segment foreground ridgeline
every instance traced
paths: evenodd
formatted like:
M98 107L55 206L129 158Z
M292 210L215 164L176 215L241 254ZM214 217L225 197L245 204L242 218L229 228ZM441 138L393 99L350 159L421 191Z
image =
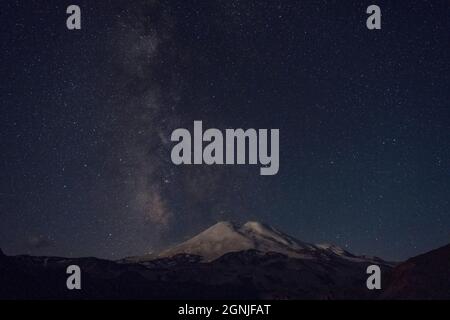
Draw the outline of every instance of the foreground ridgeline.
M249 222L243 225L221 222L211 227L189 240L155 255L133 257L117 261L111 261L94 258L74 258L11 256L0 255L0 299L179 299L341 299L450 299L450 245L419 256L399 264L390 263L379 258L355 255L337 246L326 244L310 244L291 237L269 226L256 222ZM367 271L376 270L381 274L381 283L369 284L374 277Z

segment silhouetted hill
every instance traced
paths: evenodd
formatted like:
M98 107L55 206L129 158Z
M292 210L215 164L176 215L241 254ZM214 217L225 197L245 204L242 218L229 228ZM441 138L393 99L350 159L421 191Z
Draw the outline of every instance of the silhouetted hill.
M432 251L415 257L410 259L405 262L400 264L393 269L389 286L382 296L384 299L450 299L450 245L448 245Z

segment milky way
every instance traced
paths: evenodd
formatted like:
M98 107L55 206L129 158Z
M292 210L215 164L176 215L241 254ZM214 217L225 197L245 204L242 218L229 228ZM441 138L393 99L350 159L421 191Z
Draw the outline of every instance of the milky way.
M368 31L365 24L367 4L336 1L111 1L78 1L82 14L82 30L67 31L65 7L58 0L45 3L7 2L2 11L1 49L2 147L0 190L0 247L7 253L25 253L42 255L120 257L145 253L175 243L216 222L257 220L274 226L306 242L332 242L356 253L374 254L389 259L402 259L447 243L450 223L448 192L450 185L448 173L450 155L449 132L449 7L447 1L420 2L413 4L380 2L383 20L381 31ZM196 119L209 128L278 128L280 132L280 172L275 176L261 177L256 166L176 166L170 161L171 133L175 128L190 128Z

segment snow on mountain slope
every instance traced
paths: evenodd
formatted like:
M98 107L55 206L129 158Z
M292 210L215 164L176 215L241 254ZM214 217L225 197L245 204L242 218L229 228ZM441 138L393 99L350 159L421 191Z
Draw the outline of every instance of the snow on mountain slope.
M248 222L241 226L228 222L219 222L211 227L190 239L180 244L166 250L160 253L158 257L170 257L181 253L201 256L206 261L212 261L222 256L226 253L244 251L252 249L264 252L277 252L295 258L309 259L338 257L358 261L364 261L365 259L356 257L339 247L332 245L315 245L300 241L273 228L257 222Z
M167 257L182 253L202 256L206 260L210 261L219 257L228 252L240 251L252 249L254 246L253 241L242 234L239 231L234 225L228 222L220 222L204 231L196 236L174 247L162 252L159 256L163 257Z

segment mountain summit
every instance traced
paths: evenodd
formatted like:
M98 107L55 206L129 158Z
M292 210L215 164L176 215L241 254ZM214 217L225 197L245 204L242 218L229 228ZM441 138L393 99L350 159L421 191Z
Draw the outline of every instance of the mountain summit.
M368 258L356 257L338 246L330 245L317 245L303 242L288 235L274 228L258 222L250 221L240 226L232 223L224 221L216 224L207 229L190 239L180 244L163 251L159 255L159 257L170 257L179 254L185 254L201 256L206 261L212 261L228 253L251 250L255 250L264 253L273 252L282 254L292 258L311 259L321 258L328 259L339 257L354 260L368 260Z

